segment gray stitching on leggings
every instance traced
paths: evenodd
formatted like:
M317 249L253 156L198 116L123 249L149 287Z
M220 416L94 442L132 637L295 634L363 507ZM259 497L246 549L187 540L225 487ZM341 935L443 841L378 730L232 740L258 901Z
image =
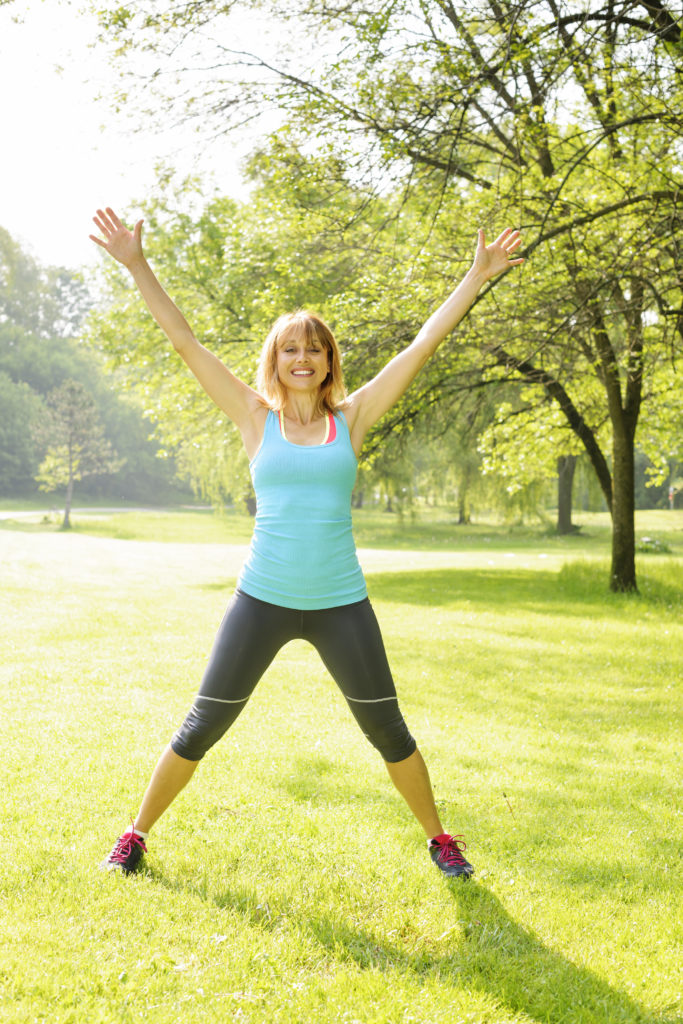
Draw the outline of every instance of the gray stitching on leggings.
M354 698L344 695L347 700L360 703L377 703L385 701L394 700L398 700L397 696L392 696L383 698L375 699L362 699Z
M241 703L248 701L249 697L237 700L231 700L223 699L212 697L206 695L198 694L196 699L204 699L213 701L217 702L234 704Z

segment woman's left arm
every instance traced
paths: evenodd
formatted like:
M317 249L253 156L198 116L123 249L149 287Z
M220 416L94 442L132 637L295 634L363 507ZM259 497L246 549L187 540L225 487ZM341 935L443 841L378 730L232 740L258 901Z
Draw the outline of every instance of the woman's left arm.
M508 228L494 242L487 245L483 230L479 229L477 248L472 266L462 281L448 298L426 321L411 344L396 356L370 381L352 394L344 408L354 449L358 453L367 432L399 399L431 356L466 314L484 284L494 277L525 261L521 258L510 258L522 241L519 232Z

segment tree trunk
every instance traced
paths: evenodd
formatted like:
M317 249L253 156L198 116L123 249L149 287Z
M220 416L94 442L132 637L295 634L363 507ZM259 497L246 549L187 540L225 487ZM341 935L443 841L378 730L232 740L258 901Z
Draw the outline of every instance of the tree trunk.
M469 525L471 521L471 518L467 508L466 496L464 493L460 499L459 504L458 521L458 525Z
M463 471L458 490L458 525L469 525L471 520L469 512L468 501L468 497L472 476L472 470L469 464L466 464Z
M65 530L71 528L70 518L74 481L72 473L70 474L66 492L64 517L61 529Z
M600 361L602 380L606 394L613 435L612 460L612 563L610 577L610 590L617 592L637 592L635 557L635 470L634 443L642 396L643 369L642 364L643 336L642 316L644 284L636 280L632 285L630 299L626 297L615 282L612 295L623 308L629 346L622 380L619 363L612 344L603 312L596 299L590 299L588 305L593 315L592 334Z
M613 487L614 499L612 513L613 520L612 541L612 560L610 580L610 590L617 592L637 592L635 556L635 533L634 440L629 431L615 431L613 449Z
M572 522L572 500L574 473L577 459L576 455L559 456L557 461L558 481L558 500L557 533L561 535L565 535L575 532L575 528Z

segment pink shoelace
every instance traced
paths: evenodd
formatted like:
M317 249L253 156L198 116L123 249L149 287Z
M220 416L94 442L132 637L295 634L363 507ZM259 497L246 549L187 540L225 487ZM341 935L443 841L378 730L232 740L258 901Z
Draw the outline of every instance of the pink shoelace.
M112 853L110 854L109 861L115 863L124 864L131 851L134 846L139 846L146 853L146 846L144 840L135 834L132 829L119 837Z
M438 860L448 865L454 864L463 866L467 864L463 854L467 847L463 836L452 836L446 834L437 837L432 841L433 845L439 847Z

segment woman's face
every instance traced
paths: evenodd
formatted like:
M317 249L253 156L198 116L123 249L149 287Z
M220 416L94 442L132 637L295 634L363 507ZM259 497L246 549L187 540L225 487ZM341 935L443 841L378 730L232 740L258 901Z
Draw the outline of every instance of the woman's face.
M330 362L328 350L317 340L307 341L305 337L292 332L279 339L277 351L277 369L279 380L286 388L299 392L317 392L328 375Z

